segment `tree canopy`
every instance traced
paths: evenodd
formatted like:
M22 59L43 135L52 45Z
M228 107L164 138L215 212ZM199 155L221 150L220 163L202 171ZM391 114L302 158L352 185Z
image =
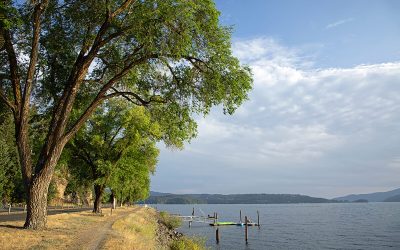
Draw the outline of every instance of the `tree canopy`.
M89 182L94 185L95 195L94 212L100 212L100 203L104 188L109 187L120 199L137 196L146 198L149 187L149 174L154 172L158 154L158 150L155 144L161 137L161 129L157 122L152 122L148 111L141 107L136 107L122 102L110 101L100 106L75 137L67 146L70 159L69 165L72 173L78 181L81 181L83 185Z
M46 208L48 187L58 161L65 146L103 102L112 98L119 98L139 106L144 106L154 115L161 116L160 123L173 124L163 141L177 146L174 138L190 139L195 133L195 123L192 117L194 113L207 114L212 106L222 105L224 112L230 114L246 100L252 81L249 69L240 65L239 61L232 55L229 28L220 25L218 12L212 0L193 1L183 0L89 0L85 1L71 0L36 0L22 3L3 0L0 10L6 18L0 22L0 29L4 39L4 46L0 52L0 64L1 76L0 99L13 113L17 146L22 174L28 198L28 207L25 227L37 229L46 226ZM46 134L38 147L40 153L34 156L30 140L33 113L44 117Z

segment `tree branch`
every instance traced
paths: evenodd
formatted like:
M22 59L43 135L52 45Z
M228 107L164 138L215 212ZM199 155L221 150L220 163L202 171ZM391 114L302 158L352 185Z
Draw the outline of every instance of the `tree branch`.
M109 144L109 147L111 147L114 141L114 140L119 133L123 127L121 126L119 126L115 134L113 135L108 144Z
M112 18L116 16L128 8L132 3L136 2L136 0L126 0L121 6L114 11L111 15Z
M14 104L8 100L7 96L5 95L1 89L0 90L0 99L3 100L4 103L11 109L14 114L15 114L16 108Z
M153 58L157 58L160 56L157 54L152 54L143 57L139 59L132 62L112 78L104 85L95 98L76 122L72 126L70 130L63 136L62 140L67 140L71 139L73 135L77 132L84 123L90 116L101 102L108 99L118 96L123 95L119 93L113 93L106 95L107 91L117 82L125 76L135 66L145 62L149 59Z
M31 48L30 60L27 72L26 82L24 88L22 103L22 112L21 110L22 120L27 119L27 113L29 113L29 108L30 96L32 88L33 79L35 74L35 69L38 57L39 47L39 42L41 26L41 16L48 4L48 0L44 0L34 6L33 21L33 36Z
M131 92L118 91L116 88L112 87L110 88L116 92L112 93L113 94L117 94L123 97L129 101L137 105L141 105L146 106L150 103L150 101L146 101L139 96L138 94ZM134 98L140 102L140 104L139 104L132 100L129 96L133 96Z
M12 37L9 30L6 30L2 28L3 34L5 41L5 47L7 52L10 70L10 74L13 92L14 98L14 106L16 107L16 111L19 112L21 100L22 99L21 94L22 90L21 89L19 72L18 71L18 66L16 54L12 43ZM18 118L19 121L19 119L18 114L16 118Z

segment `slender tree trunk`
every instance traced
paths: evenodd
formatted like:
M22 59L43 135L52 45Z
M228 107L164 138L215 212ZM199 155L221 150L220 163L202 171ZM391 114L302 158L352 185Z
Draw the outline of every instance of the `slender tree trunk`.
M112 191L111 195L112 209L116 209L116 206L117 200L113 191Z
M101 185L95 184L94 187L95 194L95 198L93 210L93 213L101 213L101 201L104 190L104 187Z

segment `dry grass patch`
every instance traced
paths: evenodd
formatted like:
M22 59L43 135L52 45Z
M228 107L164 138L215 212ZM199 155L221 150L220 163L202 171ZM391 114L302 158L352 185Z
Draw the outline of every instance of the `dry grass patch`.
M161 249L157 246L156 235L156 230L158 226L156 216L156 212L154 209L141 207L137 207L135 213L130 214L123 218L118 220L113 224L112 228L115 232L106 241L103 249L135 249L142 250L155 249Z
M93 216L91 212L81 212L79 213L75 213L52 215L48 216L48 229L39 231L37 231L22 229L24 222L22 221L8 222L0 222L0 249L70 249L74 242L78 237L80 232L97 224L107 220L107 216L102 217L100 216Z

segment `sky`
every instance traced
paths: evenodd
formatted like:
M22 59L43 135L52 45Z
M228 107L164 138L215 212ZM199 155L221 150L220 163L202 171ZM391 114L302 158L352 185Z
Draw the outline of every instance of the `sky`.
M369 1L343 0L330 1L310 0L291 1L287 0L217 0L216 4L221 13L221 24L233 27L232 42L233 53L240 59L241 63L251 67L254 79L254 85L247 102L231 116L223 115L221 107L215 107L207 117L198 117L198 137L194 139L181 151L167 149L162 145L156 173L152 178L151 187L153 191L176 193L219 193L224 194L247 193L289 193L331 198L353 193L364 193L389 190L400 187L400 17L400 1L373 0Z

